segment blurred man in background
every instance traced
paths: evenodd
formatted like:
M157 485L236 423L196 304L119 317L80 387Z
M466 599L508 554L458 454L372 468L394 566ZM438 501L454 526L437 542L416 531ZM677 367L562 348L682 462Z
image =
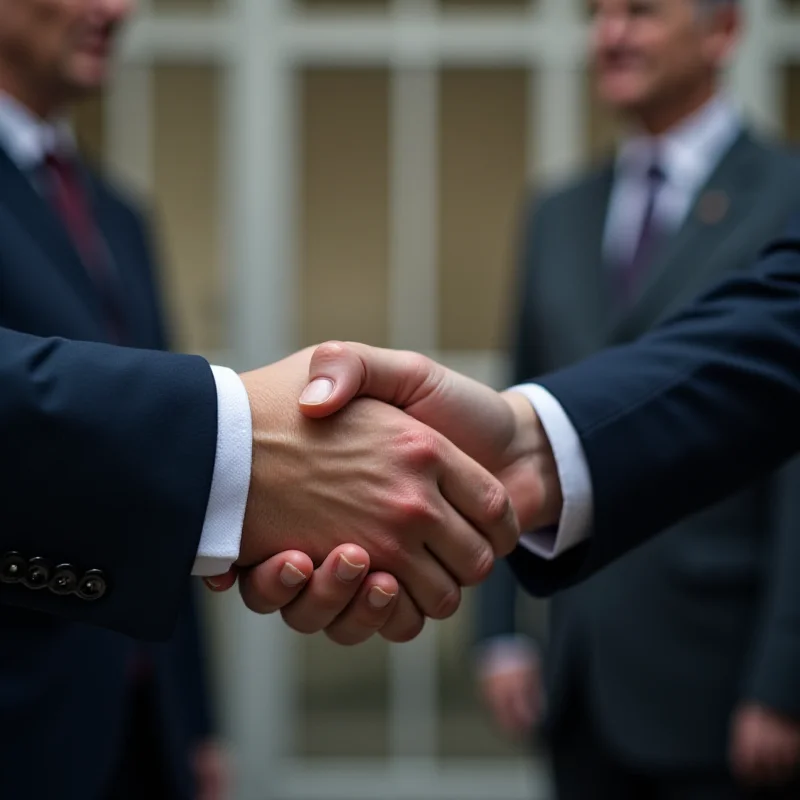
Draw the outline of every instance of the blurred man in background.
M19 224L15 235L0 242L0 325L33 334L157 349L167 346L147 226L135 205L81 160L68 127L61 120L71 104L87 92L100 89L107 76L116 32L131 10L131 0L0 0L0 201ZM187 596L185 612L170 643L144 646L122 635L7 606L0 607L0 796L15 800L121 800L130 799L221 800L225 795L225 760L214 741L195 603Z
M800 797L796 780L800 754L800 632L782 624L783 610L800 604L800 585L780 563L800 560L800 471L795 463L772 478L679 525L584 584L560 594L551 602L548 651L542 671L537 646L517 633L515 585L506 565L500 563L479 596L479 674L482 693L496 721L508 731L525 735L541 720L551 749L559 800L711 799ZM521 267L520 312L514 352L515 381L561 367L603 347L634 339L725 271L749 267L761 247L780 232L790 211L800 207L800 171L794 157L752 135L720 88L723 66L738 40L741 5L734 0L596 0L591 3L594 68L600 98L620 116L628 128L614 159L534 203L527 216Z

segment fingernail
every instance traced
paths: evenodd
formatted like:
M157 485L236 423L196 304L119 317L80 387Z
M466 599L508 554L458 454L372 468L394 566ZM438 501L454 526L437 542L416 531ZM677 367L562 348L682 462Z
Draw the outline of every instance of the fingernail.
M373 608L382 609L386 607L393 599L396 595L385 592L381 587L373 586L369 591L367 597L368 602Z
M290 563L286 563L281 570L280 575L281 582L286 586L292 588L298 586L307 580L307 576L292 564Z
M340 555L337 562L336 571L337 576L344 582L351 582L358 578L365 568L365 564L355 564L349 561L344 555Z
M334 384L332 380L325 378L318 378L308 384L301 395L300 400L302 404L310 405L321 404L328 400L334 391Z
M220 584L219 584L210 578L205 578L203 579L207 586L212 589L215 590L219 589Z

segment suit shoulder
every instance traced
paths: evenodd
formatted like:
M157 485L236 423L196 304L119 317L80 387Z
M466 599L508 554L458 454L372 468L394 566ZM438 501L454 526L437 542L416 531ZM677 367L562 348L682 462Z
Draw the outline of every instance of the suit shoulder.
M769 148L768 160L765 165L765 171L769 176L766 186L766 196L771 197L784 208L784 213L796 223L800 209L800 148L788 145L780 145Z
M543 191L539 193L532 191L530 207L535 211L540 213L547 212L554 208L560 208L563 204L570 205L598 182L607 179L613 169L613 162L606 160L558 181L552 184Z
M752 143L756 148L764 162L776 169L789 170L792 174L800 172L800 146L794 143L780 140L763 133L758 133L751 136Z
M772 150L773 159L776 167L781 170L781 173L785 179L787 170L793 178L800 178L800 146L785 144ZM800 194L800 181L793 184L793 188Z

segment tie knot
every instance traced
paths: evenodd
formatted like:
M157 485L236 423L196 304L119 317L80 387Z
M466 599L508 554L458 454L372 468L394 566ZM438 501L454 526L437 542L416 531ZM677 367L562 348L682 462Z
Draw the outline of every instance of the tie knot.
M656 185L662 184L666 179L666 175L661 165L658 161L653 161L648 168L646 174L647 181L651 184Z
M45 153L43 162L46 167L58 172L65 172L71 170L71 159L61 152L55 151L49 151Z

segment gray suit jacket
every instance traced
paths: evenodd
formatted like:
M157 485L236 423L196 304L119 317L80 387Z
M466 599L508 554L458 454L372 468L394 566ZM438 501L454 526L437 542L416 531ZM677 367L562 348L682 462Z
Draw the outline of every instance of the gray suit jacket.
M739 702L752 700L800 717L800 630L786 630L781 610L800 605L800 464L792 463L779 474L680 524L587 581L552 599L546 669L549 704L548 730L555 733L571 713L592 713L611 747L642 766L675 768L717 766L726 759L730 715ZM781 231L791 211L800 207L800 163L788 152L742 133L711 176L682 228L665 244L652 265L640 300L625 314L616 309L607 265L602 264L602 235L614 175L610 164L545 198L530 211L525 233L519 322L515 346L515 381L572 363L605 346L636 338L727 270L748 269L765 243ZM482 641L514 630L516 589L506 564L500 564L478 595L478 638Z

